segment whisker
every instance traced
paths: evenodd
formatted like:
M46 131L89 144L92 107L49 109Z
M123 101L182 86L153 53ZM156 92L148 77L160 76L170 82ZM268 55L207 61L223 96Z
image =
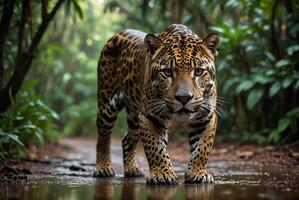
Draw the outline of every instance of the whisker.
M163 114L165 112L163 112L166 108L167 107L163 107L161 106L160 108L156 110L157 115L158 113Z
M201 101L195 102L195 105L200 105L200 109L199 110L200 114L202 114L202 112L209 112L214 111L216 113L217 117L222 117L221 112L222 111L219 105L217 105L217 101L215 102L211 101L207 98L202 99Z
M165 112L167 108L163 106L161 106L157 108L154 112L156 114L160 114L160 115L164 113L165 113Z
M166 112L167 110L167 109L166 105L164 101L160 99L151 99L147 105L146 104L146 109L150 112L157 114L162 114Z

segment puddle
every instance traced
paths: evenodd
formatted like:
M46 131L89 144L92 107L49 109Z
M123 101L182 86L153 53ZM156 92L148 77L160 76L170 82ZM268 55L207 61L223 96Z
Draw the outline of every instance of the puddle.
M119 177L120 178L109 179L79 178L79 180L73 177L65 177L59 180L59 178L44 178L43 181L38 181L27 184L17 184L9 185L0 188L0 199L55 199L75 200L84 199L126 199L130 200L139 199L208 199L253 199L298 199L299 195L299 191L288 188L267 188L251 185L238 185L220 181L213 184L186 185L180 184L176 186L149 186L145 185L145 180L141 178L134 179L134 178L127 179Z
M130 200L139 199L220 199L248 199L252 200L261 199L299 199L299 175L290 169L286 168L279 168L272 166L265 166L249 161L213 161L209 163L209 169L215 177L215 184L208 184L186 185L185 186L183 176L186 164L174 162L175 170L179 177L179 184L175 186L147 186L145 178L124 178L123 173L121 149L118 143L112 145L112 160L117 176L114 178L93 178L92 175L95 165L95 142L91 143L79 141L71 144L80 147L66 158L60 159L40 160L31 165L30 170L34 173L26 175L26 181L18 181L6 184L0 184L0 199L63 199L67 200L86 199L126 199ZM147 163L143 156L138 156L139 162L147 174L148 170ZM49 172L49 163L51 163L51 169Z

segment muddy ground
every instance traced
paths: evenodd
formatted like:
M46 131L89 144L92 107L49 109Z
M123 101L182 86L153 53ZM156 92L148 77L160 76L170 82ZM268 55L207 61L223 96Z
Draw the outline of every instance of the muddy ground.
M61 195L65 199L80 199L87 197L98 199L194 199L202 198L207 199L216 199L226 197L230 199L248 199L252 198L271 199L290 199L299 198L299 154L296 148L291 148L287 146L277 147L235 143L221 143L215 145L209 159L209 170L214 176L215 184L189 185L184 185L183 175L189 156L189 148L185 141L175 142L170 141L169 150L176 171L179 177L179 186L145 186L146 178L127 179L123 176L121 141L115 138L112 143L112 160L117 176L111 179L98 179L91 177L95 166L95 156L96 138L72 138L61 140L57 145L49 144L42 149L30 150L28 159L11 159L0 165L0 199L16 199L20 198L29 199L40 197L37 199L50 199ZM139 145L138 154L138 161L147 175L148 167L141 145ZM73 194L72 198L68 198L70 194Z

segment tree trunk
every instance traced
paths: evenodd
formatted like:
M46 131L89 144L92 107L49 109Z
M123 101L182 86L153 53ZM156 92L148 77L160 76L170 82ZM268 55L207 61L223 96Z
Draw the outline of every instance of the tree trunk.
M12 76L8 82L5 86L0 92L0 97L1 101L0 108L0 113L4 113L7 109L12 103L23 82L26 75L30 68L32 62L36 54L37 47L49 24L53 18L56 14L58 10L61 6L63 4L64 0L58 0L58 1L49 14L46 14L43 19L41 24L38 29L34 37L30 46L27 51L25 51L19 55L18 54L19 58L16 58L17 62L16 63L15 69ZM23 2L22 6L25 6ZM45 15L45 13L42 14Z
M280 45L276 34L274 21L275 21L276 16L277 8L280 2L280 0L276 0L273 4L271 15L270 24L270 31L271 35L270 39L271 51L275 57L279 60L282 58L282 54Z
M14 4L15 6L15 0L4 0L3 5L3 12L2 17L0 23L0 64L0 89L2 89L4 82L4 75L5 71L4 66L4 53L3 51L4 47L4 43L5 39L8 34L10 22L13 14Z
M173 23L178 23L178 24L182 23L182 16L184 8L184 4L185 4L183 0L174 0L172 7L172 12L173 14L172 19Z

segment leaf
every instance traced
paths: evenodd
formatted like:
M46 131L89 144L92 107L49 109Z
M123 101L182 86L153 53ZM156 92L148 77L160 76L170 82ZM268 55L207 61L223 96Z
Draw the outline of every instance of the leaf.
M31 124L26 124L24 125L19 126L15 129L21 130L22 129L29 129L34 130L41 131L41 129L35 125Z
M266 142L267 141L267 137L266 137L262 135L260 134L262 133L256 133L251 136L251 140L255 141L259 144L262 144Z
M24 91L28 91L32 89L33 88L38 84L39 80L35 79L29 79L31 80L27 80L22 86L21 90Z
M292 55L296 52L299 51L299 45L293 45L289 47L288 46L287 51L288 55Z
M265 52L266 57L269 58L270 61L275 61L275 59L274 55L270 52Z
M289 117L294 118L292 117L297 118L299 118L299 107L297 107L293 109L289 111L288 111L286 116Z
M232 87L234 85L239 82L239 78L237 77L230 79L225 82L223 88L223 93L228 93L229 91Z
M286 117L279 120L279 121L277 130L281 133L282 132L291 125L291 124L293 120L289 118Z
M293 81L293 79L291 78L287 78L283 80L282 86L284 89L288 88Z
M220 33L224 33L225 31L223 28L214 26L212 26L211 25L210 30L213 31Z
M239 6L240 4L238 1L234 0L230 0L226 2L225 7L228 8L234 8Z
M238 94L243 91L247 91L253 87L254 86L254 82L250 80L246 80L242 82L241 83L236 89L236 93Z
M36 131L34 131L34 135L37 140L41 145L43 142L44 141L42 132Z
M7 137L7 133L5 133L1 128L0 131L0 144L4 144L9 142L9 137Z
M281 83L279 82L275 82L271 87L269 92L269 96L272 97L277 94L277 93L281 88Z
M248 96L247 101L247 107L249 110L253 110L251 109L259 102L263 95L263 90L259 89L255 89L251 91Z
M4 130L0 128L0 136L5 136L7 134L3 131Z
M271 132L268 138L268 141L271 142L271 141L274 142L278 142L280 138L280 132L276 130L275 130Z
M271 82L271 78L267 77L269 76L259 75L260 74L256 75L254 80L256 81L254 82L261 83L259 84L264 85L270 82Z
M55 52L55 53L59 53L62 54L65 49L61 46L57 44L49 44L48 46L48 50L56 51Z
M286 59L283 59L279 61L274 65L278 68L280 68L290 64L290 60Z
M271 141L278 142L280 140L281 136L282 133L295 121L299 118L299 107L296 107L288 112L285 117L284 117L279 120L277 128L270 133L268 140Z
M274 73L275 75L275 70L271 69L267 69L269 70L266 70L265 75L268 76L268 77L273 75Z
M71 0L66 0L65 5L65 14L68 16L70 14Z
M13 141L18 144L22 146L24 146L24 145L19 139L18 135L13 134L9 133L11 134L7 134L7 138L8 137Z
M51 117L52 118L57 120L59 119L59 115L53 110L47 106L40 100L39 100L35 103L38 105L44 110L41 111L43 111L42 113L46 114L46 115Z
M292 121L291 119L285 117L285 118L280 119L278 125L276 129L270 133L268 140L269 141L278 142L280 140L282 132L291 125Z
M76 12L81 20L83 19L83 12L80 6L76 0L71 1L73 2L74 8Z
M35 137L39 143L43 143L43 130L35 125L31 124L26 124L28 125L24 125L17 127L17 130L25 130L23 131L27 130L29 133L34 134ZM29 130L31 131L28 131Z

